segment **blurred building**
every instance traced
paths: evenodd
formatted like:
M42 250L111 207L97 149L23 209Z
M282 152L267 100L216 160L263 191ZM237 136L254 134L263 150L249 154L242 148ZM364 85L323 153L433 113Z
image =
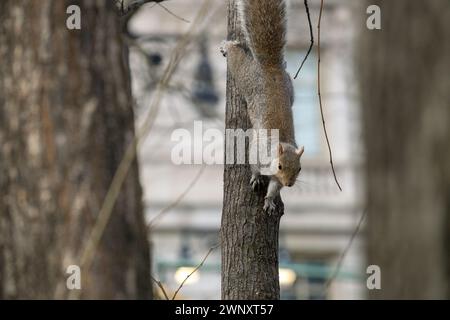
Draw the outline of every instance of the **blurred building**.
M295 188L284 188L282 194L285 204L285 214L281 222L280 248L282 297L289 299L357 299L365 297L365 268L363 243L359 234L346 254L339 275L328 290L324 290L325 283L337 264L339 257L347 245L363 210L360 170L362 159L360 147L359 112L352 64L353 42L355 27L351 19L356 1L326 1L322 23L322 92L326 123L332 146L335 166L343 191L339 191L331 172L317 96L317 57L314 49L295 83L296 94L294 109L298 143L305 146L306 151L302 163L301 181ZM218 241L223 195L223 167L219 165L175 165L171 160L171 152L176 142L170 140L174 129L186 128L193 136L192 157L198 156L204 146L210 143L194 132L194 121L202 121L203 131L209 128L224 129L226 74L226 61L218 50L221 41L226 38L226 6L223 1L216 0L201 27L203 32L193 40L180 63L164 96L152 130L141 146L139 156L147 217L152 229L151 236L155 277L156 275L172 293L192 269ZM138 127L150 113L149 106L158 81L178 40L187 31L203 1L174 0L162 4L166 7L146 5L131 21L130 28L141 48L131 51L131 61ZM290 0L289 7L288 46L286 55L288 72L294 75L307 50L310 41L308 24L302 0ZM189 279L178 296L187 299L220 299L220 248L212 252L199 272ZM315 37L320 1L311 1L310 6Z

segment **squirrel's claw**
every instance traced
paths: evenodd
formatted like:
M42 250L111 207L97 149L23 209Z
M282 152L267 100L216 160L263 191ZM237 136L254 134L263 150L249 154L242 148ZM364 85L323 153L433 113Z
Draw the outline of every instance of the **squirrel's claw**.
M255 192L258 192L262 190L264 184L263 180L261 176L252 175L250 182L250 184L252 188Z
M276 209L276 205L273 198L265 198L264 207L263 206L264 211L271 215L275 214Z
M239 42L235 40L233 41L223 40L221 43L220 47L219 49L223 56L226 57L228 51L231 46L238 46L239 44Z
M226 47L227 41L223 40L225 41L222 41L220 46L219 49L223 56L226 57L227 53L227 45Z

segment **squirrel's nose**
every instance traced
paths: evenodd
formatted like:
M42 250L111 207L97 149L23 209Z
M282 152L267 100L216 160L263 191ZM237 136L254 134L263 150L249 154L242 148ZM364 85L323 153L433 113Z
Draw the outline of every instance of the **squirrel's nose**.
M288 187L292 187L293 185L294 184L291 183L287 184Z

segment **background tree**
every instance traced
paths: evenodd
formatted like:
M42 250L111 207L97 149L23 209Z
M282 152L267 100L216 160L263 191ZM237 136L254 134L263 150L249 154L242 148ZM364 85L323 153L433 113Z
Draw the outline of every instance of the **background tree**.
M275 215L270 216L263 211L264 199L264 194L255 194L249 184L251 174L249 165L234 165L225 165L224 178L224 195L221 232L222 264L222 299L279 299L280 295L278 267L278 240L280 219L284 211L281 199L277 199L277 203L280 209ZM246 104L228 73L227 79L226 124L226 129L247 129L252 127L247 114ZM228 39L236 39L245 42L238 19L236 5L234 0L230 0L228 4Z
M79 260L113 176L126 148L134 137L134 123L129 75L120 36L120 24L112 1L63 1L5 0L0 3L0 261L0 298L63 298L67 296L65 271L69 264L80 265ZM83 286L81 298L151 298L149 246L143 216L137 165L134 161L98 248L92 268L82 271ZM80 5L82 13L82 29L69 31L66 27L66 8L71 4Z
M412 299L449 298L450 268L450 118L450 76L450 14L448 1L443 0L425 1L418 0L376 1L366 1L366 7L373 4L380 5L382 14L382 30L370 31L365 28L360 38L360 61L361 89L367 156L368 228L368 263L379 265L381 269L382 289L370 291L371 298Z

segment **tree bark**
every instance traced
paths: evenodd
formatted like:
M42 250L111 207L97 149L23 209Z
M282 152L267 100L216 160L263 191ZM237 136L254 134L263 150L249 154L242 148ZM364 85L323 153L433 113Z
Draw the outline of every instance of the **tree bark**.
M450 281L450 150L449 146L450 128L450 76L450 13L447 0L428 1L414 0L376 1L366 1L366 7L373 4L380 5L382 12L382 31L363 30L360 40L360 60L361 90L367 153L368 231L368 263L381 266L381 290L370 290L370 298L397 299L450 299L449 285Z
M79 260L116 169L126 148L134 137L134 121L129 76L120 39L120 26L112 1L71 0L67 1L3 0L0 5L0 195L0 297L12 299L43 299L68 297L66 268L70 265L80 265ZM150 265L149 248L144 220L136 161L130 171L97 251L92 267L80 273L84 279L80 297L89 299L151 298ZM81 6L82 30L68 30L66 26L66 8L72 4Z
M280 295L278 268L278 240L280 219L284 210L281 198L277 199L277 203L280 208L276 215L270 216L263 211L264 194L255 194L249 184L251 175L249 165L225 165L224 176L224 195L221 232L222 268L222 299L279 299ZM226 129L247 129L251 127L250 121L247 114L246 104L238 89L228 73L227 78ZM234 0L230 0L228 6L228 39L237 39L244 43L244 39L238 20L236 5Z

